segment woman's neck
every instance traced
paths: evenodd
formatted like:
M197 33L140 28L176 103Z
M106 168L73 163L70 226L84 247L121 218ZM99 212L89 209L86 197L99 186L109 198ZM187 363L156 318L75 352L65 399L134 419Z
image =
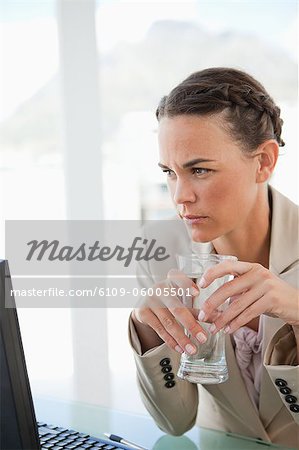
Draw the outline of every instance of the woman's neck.
M237 256L238 260L243 261L261 264L268 269L269 265L270 237L271 225L271 210L269 205L267 189L261 189L254 207L250 212L247 219L241 227L232 231L232 232L216 239L212 242L217 253L220 254L233 255Z

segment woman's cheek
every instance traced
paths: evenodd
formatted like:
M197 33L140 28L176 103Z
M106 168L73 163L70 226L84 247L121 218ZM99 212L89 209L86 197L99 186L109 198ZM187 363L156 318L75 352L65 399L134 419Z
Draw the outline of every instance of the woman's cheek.
M228 185L224 182L217 182L206 187L205 192L204 198L206 199L207 203L207 205L216 205L216 203L219 208L220 207L229 201L230 201L232 196L233 192L232 186Z

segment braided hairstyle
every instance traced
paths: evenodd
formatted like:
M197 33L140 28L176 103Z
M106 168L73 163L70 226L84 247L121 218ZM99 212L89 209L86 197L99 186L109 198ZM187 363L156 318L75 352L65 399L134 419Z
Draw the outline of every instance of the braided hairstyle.
M221 67L205 69L192 74L172 90L169 95L162 98L156 111L158 121L163 117L174 117L180 115L203 115L207 116L222 113L223 121L221 122L226 130L241 144L242 149L246 152L254 151L260 144L269 139L275 139L280 146L285 146L284 142L281 138L281 132L283 121L280 117L280 108L276 105L263 86L256 80L245 72L230 68Z

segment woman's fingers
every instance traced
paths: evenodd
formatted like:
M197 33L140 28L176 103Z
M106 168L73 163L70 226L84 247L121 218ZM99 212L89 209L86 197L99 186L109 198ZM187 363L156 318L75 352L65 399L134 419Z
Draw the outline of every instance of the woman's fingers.
M248 272L243 275L225 283L216 290L210 296L203 305L202 309L204 313L204 319L210 322L214 321L212 317L220 306L222 305L230 298L230 303L234 303L237 299L239 300L240 296L249 290L254 286L258 284L259 278L258 274L254 271L252 272Z
M213 334L217 333L220 329L224 328L226 332L235 331L239 327L244 325L257 316L260 309L260 307L258 304L263 296L263 292L259 287L254 288L241 295L232 302L225 311L220 314L218 318L214 321L214 325L210 331L212 335ZM260 314L264 312L263 310ZM229 325L229 329L227 328Z
M169 310L165 308L158 307L154 309L143 308L136 314L136 318L142 323L149 325L169 347L181 353L184 351L192 355L196 353L197 349L196 347L184 332L184 329L178 323Z
M200 325L197 320L198 310L194 308L190 310L183 305L177 297L160 297L152 296L147 298L146 303L144 302L142 306L138 311L136 316L139 321L152 327L153 329L170 347L175 349L176 345L188 352L188 353L193 354L197 351L194 345L185 333L183 327L190 333L190 335L200 343L204 343L207 339L205 330ZM151 311L153 315L149 315Z
M191 340L191 338L195 338L200 344L206 342L207 338L207 332L202 328L198 322L198 317L199 309L193 307L194 300L199 293L199 290L195 283L183 273L175 269L168 271L167 279L155 285L151 290L151 294L140 299L138 313L136 313L137 320L151 327L168 346L180 352L185 351L190 354L196 354L197 348ZM184 328L189 333L190 339L185 332Z
M254 263L250 263L239 261L224 261L206 270L202 277L200 281L200 287L204 288L210 285L215 279L220 278L226 275L232 275L236 277L243 275L250 271L259 271L259 272L267 270L262 265Z
M204 309L200 310L198 315L197 320L200 322L210 323L215 323L216 320L221 316L222 312L216 310L210 313L208 318L205 314L203 310ZM204 317L202 320L202 316L204 313ZM203 313L200 312L203 311Z
M164 301L164 307L160 308L156 311L157 308L153 307L155 303L152 303L152 308L153 312L157 315L165 326L166 330L174 337L181 346L180 336L181 338L181 332L178 332L179 329L181 331L181 325L194 337L198 342L203 343L207 340L206 332L200 325L197 320L197 317L194 316L195 309L191 310L185 307L177 298L173 297L167 297ZM185 346L186 340L184 337L182 344ZM177 322L181 324L180 326ZM171 316L168 314L171 313ZM160 317L162 317L162 321Z
M171 348L181 353L184 351L174 338L169 334L163 326L159 319L150 308L143 308L139 310L135 310L135 315L137 319L142 323L147 325L151 327L166 344Z
M170 311L164 308L153 310L153 312L159 321L161 325L157 331L164 341L164 336L167 340L169 335L180 348L190 354L196 354L197 350L196 346L192 342L185 333L183 328L178 323L176 319L170 312ZM176 349L176 346L173 348Z

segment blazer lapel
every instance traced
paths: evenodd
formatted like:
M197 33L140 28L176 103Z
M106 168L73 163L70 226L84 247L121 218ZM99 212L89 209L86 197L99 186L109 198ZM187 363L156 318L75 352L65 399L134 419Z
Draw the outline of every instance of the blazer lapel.
M229 369L229 379L224 383L217 385L209 386L208 390L218 398L224 397L224 400L230 404L235 413L236 417L243 422L246 427L249 428L255 437L260 438L266 441L271 441L266 431L264 426L259 417L258 410L252 402L249 396L241 374L237 363L235 357L234 349L229 334L226 338L226 356Z
M273 187L269 186L270 197L272 200L272 219L269 266L271 272L290 283L290 269L298 257L298 248L295 244L298 238L298 211L296 206L292 202L277 191ZM265 427L267 428L271 422L280 410L284 406L279 397L266 369L263 368L261 383L261 391L259 405L259 413ZM272 318L267 316L263 316L263 334L262 361L264 361L264 353L269 343L274 335L284 324L283 320Z

